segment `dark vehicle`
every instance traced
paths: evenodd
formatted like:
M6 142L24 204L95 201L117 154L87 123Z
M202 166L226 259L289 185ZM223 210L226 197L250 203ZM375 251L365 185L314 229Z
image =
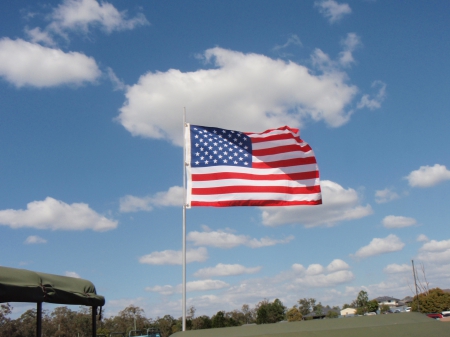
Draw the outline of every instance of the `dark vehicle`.
M431 314L427 314L427 316L434 319L438 319L443 318L443 315L439 313L429 313Z

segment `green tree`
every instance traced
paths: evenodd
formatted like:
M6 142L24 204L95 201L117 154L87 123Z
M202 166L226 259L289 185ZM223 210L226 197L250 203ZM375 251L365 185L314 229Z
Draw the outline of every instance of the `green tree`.
M210 318L207 316L205 315L194 318L192 321L192 330L207 329L213 328L212 327L212 322Z
M370 312L376 312L378 310L379 306L378 302L375 300L370 300L372 301L368 301L367 306L367 311Z
M227 326L226 321L225 312L223 311L218 311L212 318L212 328L219 328Z
M411 311L418 311L418 301L419 299L419 304L420 312L425 313L441 312L446 310L450 310L450 294L443 291L439 288L434 288L426 292L419 294L418 298L415 296L413 301L411 305Z
M335 308L332 309L334 310L329 310L326 315L327 318L338 318L339 316L338 310L337 312Z
M177 322L174 317L170 315L166 315L162 318L157 318L155 322L156 327L160 330L161 334L162 337L167 337L171 335L173 333L179 330L177 326Z
M357 307L366 307L369 300L368 298L368 294L366 291L362 290L358 293L358 295L356 301Z
M305 316L312 312L314 307L315 307L316 300L313 298L308 298L310 299L304 298L299 300L298 299L299 306L299 310L303 317L304 316Z
M297 307L298 306L293 306L292 308L287 311L286 316L288 321L290 322L297 321L301 321L303 316L302 315Z
M390 306L386 304L382 304L379 308L380 309L380 313L383 313L381 314L385 313L390 310Z
M324 309L323 305L319 302L318 304L313 307L313 312L314 312L316 316L322 316L323 314Z
M248 304L244 304L241 309L242 314L243 313L245 321L244 324L248 324L253 323L256 321L256 310L254 309L250 309L249 305Z
M286 308L283 304L279 299L276 299L271 303L266 300L261 301L257 306L257 315L256 322L257 324L274 323L284 320L286 312Z

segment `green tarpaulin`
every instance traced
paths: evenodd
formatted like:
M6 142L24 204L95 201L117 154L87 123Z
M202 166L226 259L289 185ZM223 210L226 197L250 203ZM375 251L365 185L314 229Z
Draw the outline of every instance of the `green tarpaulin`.
M59 304L94 306L102 306L106 303L103 296L97 295L95 287L91 282L87 280L44 273L6 267L0 267L0 303L9 302L35 302L33 303L45 302Z

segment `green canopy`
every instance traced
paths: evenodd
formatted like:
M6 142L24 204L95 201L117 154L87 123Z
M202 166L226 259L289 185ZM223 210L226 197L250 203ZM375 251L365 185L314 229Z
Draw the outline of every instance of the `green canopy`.
M95 287L91 282L87 280L37 272L0 266L0 303L7 302L32 302L36 303L45 302L59 304L75 305L98 306L102 306L106 303L103 296L97 295Z
M422 337L426 336L441 337L446 337L450 336L450 323L437 321L419 313L398 313L394 314L346 318L325 319L295 322L290 322L222 328L197 330L193 330L175 333L170 337L264 337L377 337L384 336L407 337Z

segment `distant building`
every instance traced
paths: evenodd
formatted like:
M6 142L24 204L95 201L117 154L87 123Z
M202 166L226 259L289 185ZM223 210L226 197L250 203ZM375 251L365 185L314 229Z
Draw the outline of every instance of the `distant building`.
M356 309L352 308L348 308L341 310L340 313L341 316L355 315L356 313Z

